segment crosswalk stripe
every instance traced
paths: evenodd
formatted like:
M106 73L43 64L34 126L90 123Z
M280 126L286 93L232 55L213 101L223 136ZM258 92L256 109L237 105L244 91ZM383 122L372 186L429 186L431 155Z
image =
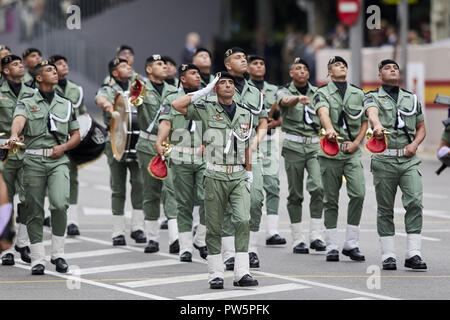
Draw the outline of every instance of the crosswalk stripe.
M204 294L192 295L177 297L177 299L188 300L211 300L222 299L235 298L239 297L256 295L286 291L306 289L311 287L292 283L287 284L275 285L259 287L252 287L243 289L226 291L211 293Z
M87 216L93 216L98 215L107 216L111 216L112 218L112 213L111 209L107 208L100 208L83 206L82 211L83 209L83 214ZM131 211L127 210L126 212L125 210L125 217L131 218Z
M77 239L67 238L65 240L65 244L81 243L82 241ZM51 244L51 240L47 240L43 241L44 246L50 246Z
M161 260L145 262L141 263L134 263L117 265L103 266L99 267L87 268L77 270L77 274L79 272L80 275L92 274L97 273L102 273L120 271L138 269L157 267L167 266L172 265L182 264L182 262L171 259L164 259L166 260Z
M117 249L116 248L112 249L96 250L88 251L84 251L64 254L65 259L75 259L80 258L95 257L100 256L117 254L124 253L128 253L131 251L121 249ZM49 260L49 256L45 258L47 258L47 260Z

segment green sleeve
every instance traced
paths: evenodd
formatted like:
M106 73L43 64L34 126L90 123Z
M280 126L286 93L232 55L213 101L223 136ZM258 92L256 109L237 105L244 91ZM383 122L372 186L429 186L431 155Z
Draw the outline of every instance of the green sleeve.
M329 109L330 109L330 106L328 101L325 96L321 91L317 91L313 98L313 104L314 110L317 112L321 107L325 107Z
M15 109L13 117L14 119L17 116L22 116L26 118L28 118L28 112L26 107L25 104L19 101L15 108Z
M185 115L185 119L189 120L206 121L207 115L206 104L201 101L193 104L190 104L187 108L187 114Z
M416 118L416 124L417 124L424 121L424 114L423 114L421 105L418 101L417 103L418 103L416 114L417 115Z
M107 98L109 102L114 103L114 99L113 90L111 87L107 86L104 86L100 88L97 93L96 98L97 100L97 98L102 96Z
M283 107L280 102L284 97L289 96L291 95L289 91L287 89L283 88L283 89L278 90L276 94L276 102L278 103L279 107Z

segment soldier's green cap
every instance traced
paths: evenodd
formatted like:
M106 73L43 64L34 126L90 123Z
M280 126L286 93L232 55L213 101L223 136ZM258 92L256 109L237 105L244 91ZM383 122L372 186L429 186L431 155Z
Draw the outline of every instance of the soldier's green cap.
M1 59L1 65L2 69L12 62L17 60L22 61L22 60L19 56L15 55L7 55Z
M42 68L46 66L51 66L55 68L57 71L57 67L51 62L47 60L44 60L39 63L38 63L34 69L34 73L37 74L38 71Z
M126 50L130 50L133 55L134 55L134 50L132 49L133 48L127 45L122 45L118 47L116 51L116 52L118 56L120 52Z
M65 60L63 61L67 62L67 58L61 55L55 55L51 56L48 60L50 62L54 64L58 61L61 60Z
M265 64L265 60L264 57L254 54L250 55L247 56L247 61L250 63L257 60L262 60Z
M347 63L342 57L338 56L335 56L331 58L328 62L328 66L329 66L337 62L342 62L348 69L348 65Z
M245 54L245 52L242 48L238 47L233 47L229 49L225 52L225 58L227 58L233 54L240 52Z
M116 58L110 61L108 66L110 75L111 75L113 70L119 65L122 63L127 63L128 65L128 61L124 59Z
M396 61L395 61L391 59L384 59L386 60L382 60L378 65L379 72L385 65L391 64L395 64L400 70L400 68Z
M166 61L164 57L158 54L153 54L152 56L148 57L146 61L146 65L147 65L153 62L158 61L163 61L165 63Z
M178 69L179 75L183 74L184 73L189 70L198 70L196 71L200 72L200 70L196 65L192 64L181 64L179 68Z
M235 84L235 78L231 74L226 71L221 71L223 72L217 72L215 75L215 77L219 77L219 81L221 79L227 78L225 79L231 79Z
M208 49L201 47L199 48L197 48L194 54L195 57L198 53L203 52L207 52L209 54L210 58L212 58L212 54L211 53Z
M30 48L26 49L23 53L22 56L24 59L30 55L31 54L35 52L36 52L40 55L38 56L42 56L42 54L40 50L36 48Z
M300 57L296 57L292 63L291 66L292 66L296 64L301 64L305 65L305 66L308 70L309 72L310 70L309 66L305 60Z
M165 60L166 63L169 62L173 64L175 66L176 66L176 62L169 56L163 56L162 59Z

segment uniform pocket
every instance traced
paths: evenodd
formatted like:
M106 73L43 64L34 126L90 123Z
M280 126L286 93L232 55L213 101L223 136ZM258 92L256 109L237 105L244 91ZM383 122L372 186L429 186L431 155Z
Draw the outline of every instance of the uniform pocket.
M42 113L32 112L29 116L27 120L28 123L29 133L30 136L37 136L45 132L46 128L47 122L45 119L45 114Z

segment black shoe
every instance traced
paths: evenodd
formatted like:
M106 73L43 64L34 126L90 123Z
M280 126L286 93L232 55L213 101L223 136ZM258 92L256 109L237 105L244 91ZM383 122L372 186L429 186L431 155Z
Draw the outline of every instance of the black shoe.
M166 220L162 222L160 226L160 229L165 230L169 229L168 228L168 220Z
M135 240L136 243L146 243L147 241L147 239L143 231L141 230L136 230L131 233L130 237Z
M358 248L356 248L349 250L343 249L342 252L343 255L350 257L351 260L358 261L365 261L365 259L364 255L362 255Z
M194 244L194 248L198 250L199 250L199 255L200 253L201 258L206 259L207 259L208 253L207 247L206 246L200 247Z
M319 239L317 239L310 243L310 249L315 249L313 250L318 251L323 252L321 251L326 251L326 247L325 243L321 240Z
M427 269L427 265L426 264L421 258L419 255L415 255L415 256L405 260L405 267L410 268L417 270L423 270Z
M339 261L339 254L338 250L332 250L328 252L326 257L326 261L330 261L332 262Z
M31 269L31 274L34 275L44 275L45 268L44 265L40 264L38 264L34 266Z
M231 271L235 270L234 269L234 264L235 260L234 257L231 257L224 262L226 269L226 270Z
M255 278L254 280L251 275L247 274L246 274L238 281L234 281L233 284L235 286L243 287L254 286L258 286L258 282Z
M80 232L78 226L74 224L71 224L67 226L67 235L70 236L79 236L80 234Z
M2 260L2 265L9 266L15 265L14 255L11 253L7 253L1 258Z
M151 253L158 252L159 250L159 243L155 241L151 240L150 240L145 248L144 252L147 253Z
M276 234L266 240L266 245L282 245L286 244L286 239L282 237L278 234Z
M383 270L397 270L396 263L396 259L392 257L388 257L390 258L385 259L382 263Z
M176 240L171 244L170 243L169 249L169 253L174 254L178 254L180 250L179 242L178 239Z
M209 282L210 286L210 289L223 289L224 285L224 280L221 278L218 277L213 279Z
M306 254L310 253L309 252L309 250L306 244L302 242L297 245L297 246L293 248L293 253Z
M56 259L51 259L51 263L55 265L56 267L56 271L60 273L66 273L69 267L65 260L62 258L58 258Z
M23 261L27 263L31 263L30 248L27 246L20 248L16 245L15 246L15 250L20 253L21 259Z
M256 253L253 252L249 252L249 264L250 268L260 268L259 259Z
M50 216L45 218L43 224L45 225L43 226L51 227L51 218Z
M117 236L112 239L113 241L113 246L125 246L126 244L125 238L124 235L120 235L118 236Z
M183 252L185 253L181 254L180 259L181 262L192 262L192 254L189 252Z

